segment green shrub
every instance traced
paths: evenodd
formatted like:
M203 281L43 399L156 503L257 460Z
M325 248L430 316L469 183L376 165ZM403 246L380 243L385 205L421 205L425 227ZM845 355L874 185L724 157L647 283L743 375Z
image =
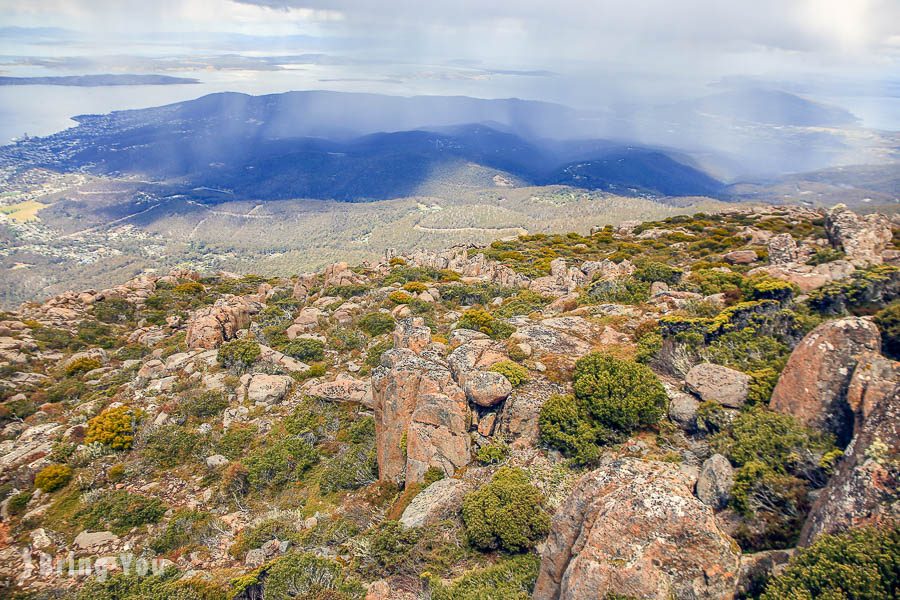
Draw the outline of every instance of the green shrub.
M334 349L340 352L348 352L365 348L367 340L364 334L357 330L347 327L337 327L331 331L328 337L329 346Z
M200 282L190 281L188 282L182 283L175 286L172 291L176 294L183 296L198 296L203 294L205 290L204 286Z
M431 466L426 471L423 476L423 482L422 480L423 489L435 482L444 479L445 475L443 470L439 467Z
M816 250L812 257L806 263L814 266L824 264L838 260L843 260L847 255L842 251L830 248L822 248Z
M631 277L613 280L601 279L591 284L587 289L584 300L589 303L603 303L638 304L647 301L649 297L650 284Z
M882 350L885 355L896 360L900 360L900 302L895 302L875 314L874 319L880 330L882 337Z
M572 395L553 395L541 407L538 421L541 441L546 444L559 450L577 464L590 464L599 458L600 450L599 445L612 439L612 432L594 422L580 403Z
M93 305L92 313L97 320L106 323L120 323L130 321L134 318L135 310L133 305L124 299L112 297L95 302Z
M462 514L467 536L475 547L485 550L499 549L510 552L521 552L530 549L550 531L550 518L543 506L543 499L539 491L529 481L527 474L519 469L504 467L499 469L490 482L464 497Z
M132 447L137 423L140 417L140 413L126 406L122 406L105 410L88 421L88 426L84 442L88 444L97 442L115 450L127 450Z
M445 585L440 579L433 577L430 582L433 600L530 600L533 588L539 572L540 558L532 553L506 558L486 568L470 571L452 583Z
M24 512L33 495L31 492L20 492L20 493L13 495L10 499L7 505L7 509L10 515L17 515Z
M527 315L540 310L545 306L551 302L551 299L529 290L523 290L516 295L507 299L503 303L494 313L499 317L504 318L508 318L519 315Z
M357 581L350 577L348 570L335 561L305 553L292 553L277 559L267 568L263 596L263 600L280 600L286 598L308 599L361 600L365 594L365 588Z
M867 527L853 530L837 535L823 535L807 548L800 549L784 571L770 580L762 596L762 600L804 600L815 598L842 600L877 600L895 597L900 586L900 531L896 527L873 528Z
M393 348L393 341L390 339L386 339L378 342L367 350L365 362L369 367L376 367L380 365L382 355L387 351Z
M34 482L34 486L45 492L53 492L63 487L71 480L72 474L72 470L70 466L59 464L51 464L39 471L35 477Z
M635 270L633 275L635 279L648 283L661 282L671 285L678 283L684 272L680 269L661 262L649 262L639 267Z
M503 462L507 457L509 453L509 446L502 440L495 440L488 444L481 446L476 452L476 459L483 464L497 464Z
M393 331L395 324L395 320L390 314L381 312L374 312L365 315L361 318L359 324L360 328L370 336L375 337Z
M242 455L251 445L257 433L256 427L248 424L236 423L232 423L228 429L221 436L216 445L217 452L231 459L235 459Z
M509 337L515 330L514 326L494 318L491 314L482 309L469 309L464 312L457 325L458 328L474 330L485 334L495 339L504 339Z
M164 553L191 546L210 547L217 536L216 519L210 513L186 509L179 509L171 518L166 525L165 529L150 542L150 548L157 553Z
M330 493L336 491L358 489L378 479L378 467L375 450L374 439L369 443L363 443L353 444L329 460L321 475L320 488L323 493Z
M130 573L114 573L102 578L98 577L89 579L72 597L76 600L229 600L232 596L225 586L199 577L181 579L182 573L171 567L161 574L142 576Z
M297 437L288 437L269 441L246 457L243 462L247 470L249 484L256 489L277 488L287 483L298 480L304 473L308 469L316 463L319 457L314 447L306 441Z
M427 291L428 287L425 283L418 281L411 281L403 285L404 290L413 294L419 294L423 292Z
M89 504L77 511L74 516L75 521L86 529L99 530L109 529L118 535L122 535L134 527L139 527L143 525L158 522L168 508L160 499L130 493L124 490L106 491L100 495Z
M323 291L323 296L337 296L346 299L363 295L369 290L369 286L362 284L347 284L349 285L335 286L330 286Z
M230 555L239 560L243 558L247 551L258 548L272 540L296 542L299 538L297 529L293 524L285 520L273 519L267 519L255 525L243 529L238 535L228 551Z
M518 387L528 381L529 377L529 373L526 368L510 360L506 360L494 364L488 370L499 373L505 377L511 383L513 387Z
M174 423L154 427L141 439L140 454L145 462L158 468L170 468L188 462L193 456L199 445L199 436Z
M217 360L220 365L229 368L235 368L240 370L247 369L260 358L261 352L260 346L255 340L243 338L224 343L220 346L217 353Z
M419 540L420 534L415 528L405 528L397 520L387 520L382 523L369 534L370 550L372 557L379 566L383 568L395 565L405 559Z
M281 347L281 351L285 354L303 362L307 362L320 361L324 359L324 343L320 340L308 338L298 338L288 342Z
M67 365L65 369L65 375L70 377L88 372L101 367L102 363L97 359L85 357L80 357Z
M447 286L441 289L441 298L446 302L469 306L474 305L488 305L494 298L501 297L509 297L516 293L516 289L491 283L482 282L473 284L459 284ZM504 316L506 315L500 315L500 310L497 315Z
M593 353L578 360L575 365L574 384L576 398L583 402L588 413L602 425L624 431L655 424L666 411L667 395L661 383L654 373L646 366L599 353Z
M206 391L199 394L185 397L179 401L179 410L183 415L200 419L217 415L223 412L229 405L229 401L227 396L224 392L216 391Z
M388 294L388 299L392 302L399 305L403 304L407 304L413 300L413 296L408 293L401 291L395 291Z
M888 265L880 265L858 270L848 278L832 282L810 292L808 303L812 309L824 314L842 314L849 311L858 314L870 314L900 297L900 268Z
M793 296L794 292L794 288L789 282L773 278L764 278L760 280L752 280L749 284L752 298L756 300L766 299L775 300L782 303L789 301Z

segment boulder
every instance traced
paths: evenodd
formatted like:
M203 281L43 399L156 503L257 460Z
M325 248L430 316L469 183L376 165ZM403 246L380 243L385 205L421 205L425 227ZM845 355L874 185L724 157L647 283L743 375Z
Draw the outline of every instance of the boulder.
M512 385L502 374L490 371L478 371L467 375L465 379L464 390L468 400L482 407L488 408L493 407L506 399L512 391Z
M689 390L696 394L704 401L714 401L726 407L733 408L740 408L746 401L749 392L750 376L734 369L711 363L701 363L691 368L686 377L686 384Z
M714 509L719 509L725 506L734 483L734 470L727 458L720 454L714 454L703 463L696 485L696 495L703 503Z
M799 287L801 291L808 292L819 288L831 282L849 277L856 269L853 264L845 260L838 260L818 265L805 265L793 263L784 265L770 265L751 269L747 274L752 275L763 274L792 283Z
M554 516L550 535L543 549L540 570L533 596L536 600L567 599L577 600L621 596L667 600L671 598L712 599L733 599L739 566L740 552L733 540L719 529L712 509L698 500L692 493L692 479L671 464L633 459L620 459L606 464L582 477Z
M290 327L285 331L289 339L294 339L305 333L319 329L319 320L327 317L326 313L315 307L305 307L300 311Z
M900 403L900 363L885 358L876 353L866 353L860 356L848 388L847 403L853 415L853 436L832 477L816 498L801 532L799 543L805 545L812 543L821 534L838 533L852 527L874 524L896 522L900 515Z
M405 527L421 527L434 524L458 513L462 504L462 498L472 488L470 484L458 479L445 478L431 484L417 495L407 507L398 521Z
M259 302L245 297L229 296L218 300L211 306L201 308L193 312L189 318L187 324L186 343L189 348L199 348L214 349L223 343L236 337L237 332L248 327L252 316L260 311L263 305Z
M756 252L752 250L734 250L736 251L729 252L723 255L723 259L730 264L736 264L743 265L750 264L757 261L758 258Z
M101 550L110 545L118 541L119 537L109 531L90 532L83 530L74 538L74 545L81 550L94 551Z
M352 377L339 375L335 380L321 383L310 382L303 387L304 394L314 397L336 402L349 402L361 404L368 407L372 406L371 382L357 379Z
M697 416L700 402L693 396L680 391L674 388L674 386L664 384L669 400L668 416L670 420L686 431L691 432L695 430L697 425Z
M774 389L770 403L770 409L791 415L804 425L828 431L834 434L841 446L845 446L851 437L853 424L852 412L846 400L846 392L859 355L865 352L880 350L880 335L876 326L869 320L856 317L848 317L821 324L803 338L793 351Z
M825 223L826 234L834 247L843 250L846 254L848 259L855 264L879 264L883 262L882 253L891 242L893 236L890 221L886 216L876 213L863 216L858 215L841 203L831 209L826 216Z
M273 375L258 373L260 374L246 375L242 377L243 391L248 401L261 404L277 404L284 398L294 381L291 377L282 375Z

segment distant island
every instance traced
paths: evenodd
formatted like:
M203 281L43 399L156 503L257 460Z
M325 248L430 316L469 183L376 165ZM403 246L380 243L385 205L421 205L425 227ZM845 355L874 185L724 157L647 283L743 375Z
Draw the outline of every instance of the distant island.
M100 74L96 75L62 76L28 77L0 77L0 86L33 85L50 85L84 87L119 86L146 85L165 85L196 84L201 82L197 79L167 76L163 75L148 75L126 74L119 75L107 74Z

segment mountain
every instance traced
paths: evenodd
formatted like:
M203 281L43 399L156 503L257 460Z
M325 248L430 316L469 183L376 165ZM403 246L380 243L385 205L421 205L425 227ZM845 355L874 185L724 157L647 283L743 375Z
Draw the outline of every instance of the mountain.
M565 183L587 188L660 195L716 195L723 187L694 167L682 163L661 150L625 147L605 140L561 140L559 136L574 124L574 113L557 105L514 100L426 97L407 98L323 92L294 92L260 97L224 93L157 108L76 117L79 126L46 138L26 140L0 150L2 163L121 176L134 175L198 186L228 189L239 197L266 199L304 198L361 201L413 195L434 174L450 163L472 163L501 171L506 175L530 184Z
M862 598L895 598L898 549L896 463L900 450L897 408L900 377L900 269L894 266L900 246L887 216L781 206L677 216L594 231L508 237L484 246L395 253L351 267L345 259L294 277L240 276L216 270L164 269L129 274L110 287L71 291L0 314L0 596L13 599L134 600L417 600L668 598L684 599L846 597L847 580Z
M839 107L818 102L784 91L760 88L745 88L707 96L677 105L678 111L748 122L772 125L800 127L839 127L856 125L860 120L849 111Z
M64 76L22 77L12 77L4 76L0 77L0 86L39 85L50 85L84 87L147 85L168 85L195 84L200 83L198 79L149 74L151 75L133 74L100 74L96 75Z

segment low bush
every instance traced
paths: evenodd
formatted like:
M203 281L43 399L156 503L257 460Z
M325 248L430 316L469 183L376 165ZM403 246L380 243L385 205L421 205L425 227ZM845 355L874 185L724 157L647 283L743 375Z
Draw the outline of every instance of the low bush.
M72 479L72 470L70 466L59 464L51 464L39 471L35 477L34 482L34 486L45 492L53 492L65 486Z
M142 576L131 573L118 573L90 579L72 596L75 600L228 600L234 596L225 586L198 577L183 579L181 574L173 567L161 574Z
M576 398L582 402L588 413L602 425L623 431L630 431L637 428L655 424L664 414L667 403L667 395L661 383L654 373L646 366L599 353L592 353L578 360L575 365L574 384Z
M641 304L649 299L650 284L631 277L613 280L599 280L591 284L588 288L583 299L589 303Z
M365 363L370 367L376 367L380 365L382 355L387 351L393 348L393 341L390 339L386 339L378 342L369 348L366 353Z
M782 572L769 581L762 596L761 600L804 600L815 598L842 600L877 600L897 597L897 593L900 588L900 531L895 527L872 528L864 527L836 535L822 535L811 546L801 549Z
M257 524L243 529L237 536L233 544L229 547L228 552L231 556L239 560L243 559L247 551L261 547L266 543L273 540L297 542L299 537L296 527L291 523L285 520L275 519L267 519Z
M158 522L167 509L166 505L159 499L131 493L123 490L116 490L102 493L91 502L77 511L74 516L75 521L79 523L84 529L99 530L108 529L120 536L127 533L131 528Z
M518 387L526 382L529 377L529 373L526 368L510 360L506 360L494 364L488 370L499 373L505 377L511 383L513 387Z
M221 414L229 405L229 401L227 396L224 392L216 391L206 391L195 395L189 395L180 399L179 404L179 412L185 416L201 419Z
M141 458L148 464L158 468L170 468L187 462L192 459L199 446L199 435L188 431L183 427L173 423L153 427L141 438L140 449Z
M494 318L490 313L482 309L469 309L464 312L457 325L458 328L474 330L485 334L495 339L504 339L509 337L515 330L513 326L507 323Z
M427 291L428 287L425 283L418 281L412 281L407 283L402 286L404 290L413 294L419 294L423 292Z
M520 315L528 315L541 309L551 302L551 299L529 290L523 290L516 295L505 300L501 306L495 311L495 315L501 318L508 318Z
M255 340L243 338L224 343L219 348L217 354L217 360L219 364L227 368L234 368L240 370L244 370L248 368L260 358L261 352L260 345Z
M85 438L85 444L97 442L114 450L128 450L133 446L135 430L141 413L126 406L122 406L105 410L88 421L88 426Z
M166 525L165 529L150 542L150 548L157 553L164 553L188 547L211 547L218 534L216 518L209 513L187 509L182 509L175 512Z
M457 580L449 584L445 584L438 578L432 577L430 581L431 596L433 600L485 600L492 599L515 600L530 600L540 567L540 558L533 554L525 554L504 559L486 568L470 571Z
M509 453L509 446L502 440L495 440L488 444L481 446L476 452L476 459L483 464L498 464L504 461L507 457Z
M649 262L642 265L635 270L633 274L634 278L647 283L662 282L670 285L674 285L679 282L683 274L683 270L661 262Z
M65 369L65 375L70 377L79 375L101 367L102 363L97 359L86 357L81 357L74 360L67 365Z
M882 339L882 350L885 355L896 360L900 360L900 302L895 302L875 314L874 319L881 333Z
M509 552L523 552L532 547L550 531L550 518L544 508L542 495L529 481L527 474L519 469L504 467L499 469L490 481L479 489L466 495L463 501L462 515L467 535L472 545L483 550L500 549Z
M7 509L10 515L18 515L24 512L33 495L31 492L21 492L10 497L7 505Z
M285 354L303 362L307 362L320 361L324 359L324 344L321 340L306 338L298 338L288 342L281 347L281 351Z
M601 444L613 440L613 432L592 420L583 407L572 395L553 395L541 407L538 420L541 442L559 450L576 464L590 464L599 458Z
M319 456L314 447L308 441L293 436L269 441L251 453L242 461L247 470L248 482L253 489L277 488L289 482L296 481L312 466L318 461Z
M363 316L359 322L359 327L370 336L375 337L393 331L395 324L395 320L390 314L381 312L373 312Z
M335 561L306 553L299 552L280 557L267 568L263 596L263 600L276 600L284 598L344 600L361 600L365 595L365 588L357 581L350 576L348 570Z

